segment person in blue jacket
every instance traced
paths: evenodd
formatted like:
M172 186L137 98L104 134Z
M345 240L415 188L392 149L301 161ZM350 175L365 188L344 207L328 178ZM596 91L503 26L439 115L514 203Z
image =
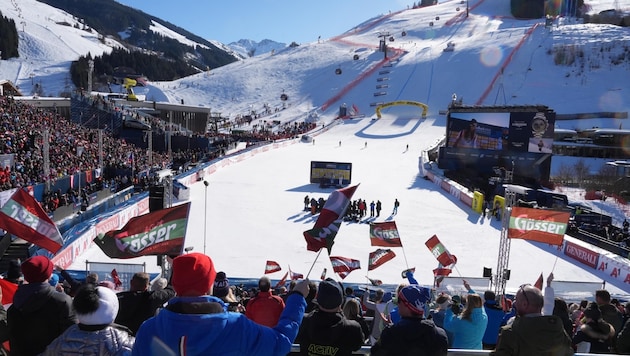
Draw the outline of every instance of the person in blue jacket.
M483 338L483 349L488 350L492 350L495 348L501 326L506 314L501 306L496 299L496 294L492 291L488 290L484 292L484 302L483 307L488 319L487 326ZM468 291L469 294L476 292L472 289L471 289L469 284L464 279L464 286Z
M467 294L466 299L465 308L459 316L456 316L451 307L447 310L444 319L444 329L449 331L453 334L452 348L457 349L482 349L482 339L488 323L488 318L482 305L482 301L480 296L476 294Z
M289 353L298 332L306 306L305 297L308 293L308 280L299 281L287 298L286 305L276 326L272 328L254 323L241 313L227 311L227 306L222 300L211 295L216 272L212 260L207 255L200 253L189 253L176 257L173 261L171 283L177 295L156 315L143 323L137 333L132 355L170 354L183 356L204 355L285 355Z

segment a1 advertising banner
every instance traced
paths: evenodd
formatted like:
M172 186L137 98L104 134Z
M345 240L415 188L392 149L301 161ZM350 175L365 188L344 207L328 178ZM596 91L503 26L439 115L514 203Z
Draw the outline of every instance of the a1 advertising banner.
M171 208L163 209L130 219L126 225L120 230L113 230L96 237L94 241L108 257L125 259L149 255L178 255L182 253L188 220L190 202Z
M567 228L570 215L568 212L520 207L513 207L510 216L508 233L508 237L536 241L556 245L562 245Z
M402 247L402 245L395 221L386 222L370 223L370 236L371 246L394 247Z

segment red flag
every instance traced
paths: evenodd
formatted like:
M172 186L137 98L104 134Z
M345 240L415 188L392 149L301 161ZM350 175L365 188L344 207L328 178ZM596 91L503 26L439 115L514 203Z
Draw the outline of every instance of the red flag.
M190 202L180 205L151 212L144 215L132 218L119 230L113 230L95 237L94 241L109 258L130 258L151 255L178 255L182 253L188 221Z
M286 282L288 275L289 272L286 272L282 279L275 285L275 288L279 288L283 286Z
M392 250L388 249L377 249L369 254L369 262L368 271L373 270L394 258L396 255Z
M292 272L289 265L289 272L291 280L293 280L304 279L303 274Z
M315 224L313 229L304 231L303 235L307 242L307 250L317 252L325 246L330 254L334 241L334 239L340 227L343 216L358 185L354 185L333 191L328 198Z
M9 281L5 279L0 279L0 285L2 293L2 298L1 302L3 306L5 306L13 303L13 298L18 286L18 285Z
M370 223L370 238L372 246L395 247L402 247L402 245L395 221L386 222Z
M452 264L456 263L457 259L456 256L450 254L449 252L440 241L436 235L433 235L430 239L425 242L425 244L436 258L437 258L438 262L444 266L449 266Z
M117 272L115 268L111 271L111 275L115 285L116 289L117 289L122 286L122 281L121 281Z
M265 268L265 274L273 273L281 270L281 268L279 264L277 262L273 261L267 260Z
M366 276L366 277L370 282L373 286L379 286L383 284L383 282L381 280L377 279L372 279Z
M535 283L534 282L534 287L538 288L540 290L544 289L543 288L543 276L542 271L539 277Z
M508 232L508 237L541 242L556 245L562 245L563 241L568 225L570 213L550 210L519 207L513 207L510 216Z
M360 261L355 259L337 256L330 256L330 260L333 267L334 272L336 273L343 279L351 272L354 270L360 269Z
M44 211L36 199L22 189L18 189L5 204L0 210L0 227L10 233L16 236L52 252L53 254L60 250L63 244L63 239L56 225Z
M434 277L445 276L449 276L452 271L451 269L447 268L437 268L433 270Z

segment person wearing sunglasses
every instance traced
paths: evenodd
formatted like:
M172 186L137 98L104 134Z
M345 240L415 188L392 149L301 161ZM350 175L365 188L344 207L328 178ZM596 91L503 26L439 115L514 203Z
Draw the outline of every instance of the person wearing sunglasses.
M543 315L544 298L541 290L529 284L519 286L513 305L517 311L517 315L512 324L502 328L499 337L495 350L489 354L494 356L515 355L520 355L524 356L537 355L561 356L574 354L571 339L564 329L562 321L558 316L550 315Z

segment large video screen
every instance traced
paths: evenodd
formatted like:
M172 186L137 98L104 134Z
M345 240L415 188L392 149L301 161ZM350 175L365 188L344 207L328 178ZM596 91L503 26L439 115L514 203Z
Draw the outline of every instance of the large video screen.
M475 174L483 179L499 175L500 171L513 171L515 180L523 180L548 181L549 175L556 113L546 107L529 106L531 107L453 107L449 109L446 131L446 146L440 149L438 167L447 171L462 171L468 175Z
M310 183L316 183L327 186L345 186L351 184L352 168L352 163L317 161L311 161L310 172Z

